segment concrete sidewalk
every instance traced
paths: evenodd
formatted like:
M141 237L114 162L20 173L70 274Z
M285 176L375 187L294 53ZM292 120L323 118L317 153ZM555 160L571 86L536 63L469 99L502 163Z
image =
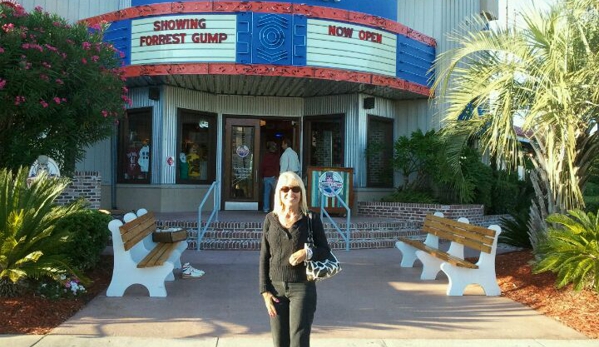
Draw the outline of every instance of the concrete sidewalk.
M86 347L103 347L107 346L120 347L233 347L257 347L272 346L271 340L262 338L196 338L174 339L127 337L97 337L48 335L50 336L26 336L0 337L0 345L14 347L69 347L73 346ZM311 347L428 347L432 346L455 347L583 347L595 347L599 345L596 340L535 340L499 339L501 340L479 339L466 340L400 339L312 339Z
M529 308L503 297L485 297L480 287L472 286L463 297L446 297L447 278L441 273L436 281L421 281L419 277L421 268L400 268L401 254L395 249L367 250L337 251L336 255L343 264L343 272L335 278L318 284L318 307L313 328L313 346L459 346L599 346L599 340L592 340L551 318L544 316ZM30 346L188 346L271 346L268 319L262 299L258 292L258 253L250 251L185 251L182 260L191 262L194 267L204 270L207 274L199 279L178 279L167 284L168 298L150 298L143 287L130 287L122 298L109 298L101 294L74 316L46 336L30 336L0 337L0 345L13 347Z

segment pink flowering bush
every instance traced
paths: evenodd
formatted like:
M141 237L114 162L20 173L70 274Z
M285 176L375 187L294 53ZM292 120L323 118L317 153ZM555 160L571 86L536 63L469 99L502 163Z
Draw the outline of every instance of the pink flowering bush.
M120 56L113 46L102 41L103 28L89 28L82 24L70 24L60 17L43 12L38 6L32 13L27 13L20 7L15 8L0 4L0 161L3 167L14 168L31 165L39 155L48 155L58 161L63 172L70 173L74 168L75 162L83 157L85 148L110 135L113 125L124 112L125 104L130 102L121 69L122 63Z

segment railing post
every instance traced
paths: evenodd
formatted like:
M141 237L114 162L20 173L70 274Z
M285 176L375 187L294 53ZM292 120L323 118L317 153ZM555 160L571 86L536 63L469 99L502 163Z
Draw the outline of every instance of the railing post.
M346 233L344 234L341 230L336 223L325 209L326 200L326 196L319 188L319 193L321 194L320 213L321 220L325 221L324 220L324 215L326 215L329 220L334 227L341 236L344 241L345 241L346 247L345 246L346 251L350 251L350 228L351 210L337 192L331 189L332 192L346 210Z
M218 196L220 193L220 181L214 181L208 191L205 195L201 203L198 208L197 236L196 239L197 240L196 249L198 252L200 249L200 245L204 235L213 218L216 217L216 221L218 221L218 212L220 207L218 204ZM206 222L206 226L202 229L201 225L202 221L202 213L204 205L209 197L210 193L214 193L213 198L213 210L210 216Z

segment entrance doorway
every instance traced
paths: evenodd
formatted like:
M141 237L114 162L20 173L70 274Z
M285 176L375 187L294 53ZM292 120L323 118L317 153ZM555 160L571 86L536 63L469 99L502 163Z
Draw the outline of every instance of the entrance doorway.
M299 119L246 118L229 117L225 119L225 132L222 194L223 210L261 210L263 206L263 193L262 174L260 170L261 159L266 151L267 142L272 141L277 144L278 154L281 154L281 142L283 138L289 138L292 142L296 151L299 146Z

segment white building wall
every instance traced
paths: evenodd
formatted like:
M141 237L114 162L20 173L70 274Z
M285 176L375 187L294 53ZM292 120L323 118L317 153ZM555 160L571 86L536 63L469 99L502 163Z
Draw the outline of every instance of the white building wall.
M66 19L70 22L75 22L87 18L96 16L128 7L131 5L131 0L59 0L17 0L24 7L27 12L33 11L39 5L45 12L54 13Z
M457 43L448 39L448 35L459 28L472 15L479 14L483 11L492 12L496 15L498 11L497 2L493 3L486 0L404 0L398 2L398 22L432 37L437 40L437 55L456 47ZM419 113L418 118L427 119L427 125L422 127L423 131L442 128L444 109L428 101L421 100L413 102L408 102L413 111L415 106ZM409 133L416 129L406 128ZM402 105L406 103L402 101L397 104ZM421 104L417 108L413 103ZM399 110L402 114L406 112Z

